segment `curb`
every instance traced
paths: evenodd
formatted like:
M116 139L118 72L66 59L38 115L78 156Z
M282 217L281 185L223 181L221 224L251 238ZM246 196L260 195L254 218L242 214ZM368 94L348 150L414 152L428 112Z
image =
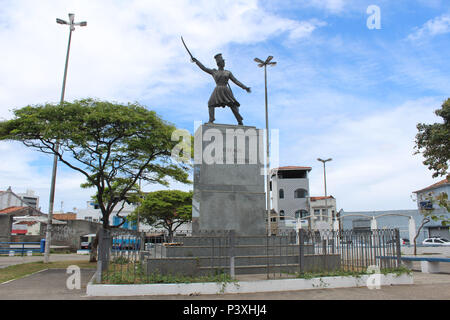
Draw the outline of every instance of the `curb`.
M93 284L95 274L87 285L86 292L87 296L132 296L155 295L196 295L242 293L275 292L294 291L303 290L337 288L366 287L369 279L369 281L375 279L374 276L379 276L377 283L377 289L381 286L396 285L409 285L413 284L413 279L412 275L404 274L398 276L395 274L376 274L372 275L366 275L359 277L347 276L329 277L306 279L291 279L269 280L246 281L227 283L208 282L200 283L174 284L151 284L119 285Z

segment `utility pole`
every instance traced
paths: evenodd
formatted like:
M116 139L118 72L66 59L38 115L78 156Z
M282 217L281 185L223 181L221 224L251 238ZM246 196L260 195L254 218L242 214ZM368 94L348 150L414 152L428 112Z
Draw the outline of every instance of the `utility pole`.
M59 149L59 143L57 140L55 147L55 152L53 160L53 165L51 182L49 202L49 208L47 226L45 247L44 258L44 262L47 263L49 262L50 247L51 238L52 224L54 201L55 189L58 155L56 154ZM72 33L75 29L75 26L86 26L88 22L84 22L74 23L74 14L69 13L69 20L68 22L64 20L57 18L56 21L59 24L64 24L69 25L70 29L65 65L61 95L60 104L62 107L64 100L65 90L69 57L71 40Z
M275 66L277 62L271 62L274 56L270 56L264 61L258 58L255 58L254 61L258 63L258 67L264 67L265 91L265 109L266 131L266 186L267 192L266 190L267 211L268 225L267 223L268 229L268 235L271 236L271 224L270 209L271 211L270 204L270 179L269 148L269 135L268 112L268 105L267 82L267 74L266 69L267 65Z
M325 163L332 160L331 158L325 160L318 158L317 160L322 162L323 163L324 177L325 201L326 216L328 219L328 213L327 196L326 177L326 168Z

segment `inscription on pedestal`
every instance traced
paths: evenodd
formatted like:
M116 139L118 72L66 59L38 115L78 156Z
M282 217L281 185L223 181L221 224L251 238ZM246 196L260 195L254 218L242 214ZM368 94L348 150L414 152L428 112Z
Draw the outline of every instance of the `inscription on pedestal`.
M264 177L261 173L261 169L264 165L263 154L263 145L262 130L253 127L213 124L204 124L197 129L194 140L194 188L193 211L193 233L199 230L206 231L213 231L234 230L239 235L254 235L265 234L265 204Z

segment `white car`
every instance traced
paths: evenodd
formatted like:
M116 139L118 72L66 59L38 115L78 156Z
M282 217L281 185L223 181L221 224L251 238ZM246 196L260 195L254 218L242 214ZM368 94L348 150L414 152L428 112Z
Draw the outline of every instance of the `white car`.
M429 238L425 239L422 243L424 245L444 246L450 246L450 241L444 238L434 237L433 238Z

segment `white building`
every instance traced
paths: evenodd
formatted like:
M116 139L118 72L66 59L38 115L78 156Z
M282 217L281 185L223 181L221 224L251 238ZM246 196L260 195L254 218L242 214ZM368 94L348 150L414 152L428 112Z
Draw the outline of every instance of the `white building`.
M26 193L14 193L10 187L5 191L0 191L0 210L11 207L17 207L28 206L39 210L39 196L36 196L33 190L27 189Z
M34 191L30 189L28 189L27 188L26 193L17 193L18 196L22 199L25 204L26 205L32 207L36 209L39 209L39 196L36 196Z
M272 207L278 216L278 226L279 230L292 228L291 223L287 222L299 218L309 216L309 180L308 175L312 168L311 167L293 166L286 166L272 169L270 175L271 179L272 203Z
M13 192L12 191L10 186L6 191L0 191L0 210L1 210L12 207L19 207L26 206L26 205L22 199L18 195Z
M333 226L332 224L336 217L336 199L332 196L323 197L325 196L320 196L318 197L310 197L309 200L310 209L309 211L311 216L309 220L312 228L314 227L314 223L318 221L324 221L329 223L331 228Z
M101 222L102 214L98 204L92 200L86 202L86 208L82 209L77 209L76 211L77 219L90 221L97 222ZM110 225L117 225L123 221L117 215L123 204L123 208L120 212L119 216L125 217L132 213L136 209L135 205L129 204L126 202L122 202L117 204L109 218ZM126 222L123 226L124 228L128 228L129 224Z

